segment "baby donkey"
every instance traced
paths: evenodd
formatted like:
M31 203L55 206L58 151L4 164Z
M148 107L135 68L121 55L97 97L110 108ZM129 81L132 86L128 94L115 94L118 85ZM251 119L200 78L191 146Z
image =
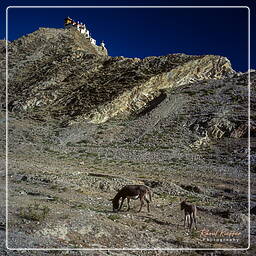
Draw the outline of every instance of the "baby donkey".
M187 199L186 199L182 201L180 200L181 211L184 210L184 228L186 227L186 223L188 223L188 226L190 230L192 227L193 221L195 224L195 228L197 228L196 223L197 225L197 219L196 221L197 215L196 217L197 211L197 210L196 206L192 204L187 202Z

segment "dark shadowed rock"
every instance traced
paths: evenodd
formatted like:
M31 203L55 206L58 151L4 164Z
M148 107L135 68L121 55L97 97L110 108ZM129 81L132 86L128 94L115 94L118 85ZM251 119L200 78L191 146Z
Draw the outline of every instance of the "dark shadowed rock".
M256 215L256 207L255 205L252 209L251 207L250 213Z

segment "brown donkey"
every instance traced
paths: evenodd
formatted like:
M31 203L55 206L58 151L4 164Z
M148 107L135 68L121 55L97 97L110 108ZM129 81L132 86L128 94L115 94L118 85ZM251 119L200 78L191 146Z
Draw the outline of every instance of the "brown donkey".
M151 201L152 194L150 190L147 186L143 185L126 185L120 190L118 192L115 197L111 200L113 205L113 211L116 212L120 211L122 207L124 201L127 197L127 202L128 206L127 211L131 210L130 209L130 199L136 200L139 199L141 203L140 208L138 212L140 212L144 204L144 201L146 201L147 205L147 209L150 213L149 204ZM121 203L119 206L120 197L121 199Z
M197 215L197 210L196 206L192 204L187 202L187 199L184 200L180 202L181 210L184 210L184 228L186 227L186 223L188 223L188 226L190 230L192 227L193 221L195 224L195 228L197 228L196 226L197 222L196 217L197 219L196 213Z

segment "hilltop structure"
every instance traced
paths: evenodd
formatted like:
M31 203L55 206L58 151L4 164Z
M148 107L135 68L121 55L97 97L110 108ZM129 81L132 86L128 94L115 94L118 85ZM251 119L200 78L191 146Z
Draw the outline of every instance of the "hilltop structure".
M85 35L86 39L87 37L93 45L96 45L96 40L92 38L89 31L86 27L85 24L78 22L80 21L76 22L74 20L69 17L68 17L64 19L64 25L65 29L74 28L76 28L80 33ZM101 42L101 47L105 48L105 44L104 43L102 44Z

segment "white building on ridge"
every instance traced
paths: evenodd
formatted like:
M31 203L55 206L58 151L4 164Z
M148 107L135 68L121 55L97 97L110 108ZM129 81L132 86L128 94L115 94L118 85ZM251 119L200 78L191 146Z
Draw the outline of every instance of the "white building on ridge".
M91 37L90 34L89 30L86 28L85 24L78 22L80 21L76 22L74 20L69 17L68 17L64 19L64 25L65 29L68 29L72 27L75 27L80 33L85 35L85 37L89 39L91 43L91 44L96 45L96 40ZM104 49L105 47L105 45L102 41L101 45Z

